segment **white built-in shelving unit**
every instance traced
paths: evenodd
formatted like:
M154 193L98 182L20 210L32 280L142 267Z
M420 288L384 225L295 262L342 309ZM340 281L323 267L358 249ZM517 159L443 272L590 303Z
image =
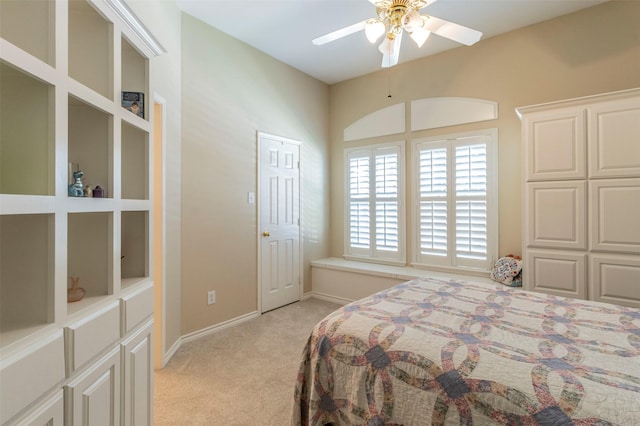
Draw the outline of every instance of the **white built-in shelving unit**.
M0 13L0 424L81 424L88 416L115 424L130 424L134 418L146 424L152 424L152 338L153 284L151 273L152 169L152 114L149 79L151 59L163 50L121 0L1 0ZM104 198L68 196L71 163L84 171L83 184L103 187ZM138 116L121 106L121 91L144 93L144 117ZM86 294L81 301L67 302L70 277L77 277ZM124 374L136 368L135 378ZM135 404L131 389L136 389Z

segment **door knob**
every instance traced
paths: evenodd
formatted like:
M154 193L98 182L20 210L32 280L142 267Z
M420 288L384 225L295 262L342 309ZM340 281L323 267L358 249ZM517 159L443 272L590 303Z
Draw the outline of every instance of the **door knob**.
M266 231L264 231L262 235L264 236L262 237L268 237L270 236L270 232Z

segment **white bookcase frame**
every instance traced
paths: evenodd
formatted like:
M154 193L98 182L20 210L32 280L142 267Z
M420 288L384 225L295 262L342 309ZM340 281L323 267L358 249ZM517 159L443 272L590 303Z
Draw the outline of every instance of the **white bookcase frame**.
M59 411L73 412L70 387L89 371L102 369L100 362L108 353L126 351L122 343L141 333L150 336L153 305L152 248L152 207L153 111L149 73L151 59L165 51L122 0L30 0L0 2L0 83L2 87L0 117L0 350L0 424L12 424L35 418L41 421L43 411L55 425L64 417ZM84 185L101 185L105 198L68 196L70 163L81 165ZM143 92L145 117L135 115L121 106L121 91ZM71 276L77 277L86 294L82 300L70 303L66 300ZM37 364L50 366L49 373L39 381ZM83 365L74 364L74 354L83 354ZM115 424L128 416L124 412L115 415ZM152 395L151 383L140 385ZM122 387L133 379L124 375ZM143 365L153 366L151 358ZM131 325L132 317L140 322ZM132 405L123 403L122 410Z

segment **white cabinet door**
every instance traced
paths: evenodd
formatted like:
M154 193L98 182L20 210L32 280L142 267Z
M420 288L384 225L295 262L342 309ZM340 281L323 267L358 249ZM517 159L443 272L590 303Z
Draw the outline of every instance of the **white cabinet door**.
M527 290L543 292L559 296L586 299L587 293L586 273L587 269L587 255L583 252L573 252L565 250L560 251L548 250L537 250L531 249L526 252L524 274L524 288Z
M598 103L589 107L588 123L589 157L589 176L593 178L614 177L640 177L640 98L634 98Z
M131 336L123 341L122 346L124 376L123 395L123 425L150 426L153 422L152 412L153 394L153 341L152 336L153 322L151 318Z
M640 256L597 254L590 256L590 279L589 292L592 299L599 301L640 308Z
M585 250L587 245L586 181L561 181L559 182L543 182L527 183L526 188L527 192L526 199L525 220L528 225L525 230L525 244L530 247L539 247L562 248L578 250Z
M620 252L636 254L640 253L640 179L594 179L589 182L590 217L590 249L596 251Z
M118 345L65 386L66 420L67 425L116 426L120 424L121 416L120 410L121 384L121 361L120 346Z
M524 162L525 174L527 181L570 179L586 179L585 112L584 107L574 107L556 111L533 113L523 118L523 138L527 141Z

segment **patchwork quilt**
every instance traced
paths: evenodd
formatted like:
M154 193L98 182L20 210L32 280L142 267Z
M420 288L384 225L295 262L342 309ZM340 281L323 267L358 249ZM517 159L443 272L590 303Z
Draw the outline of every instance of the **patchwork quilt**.
M500 285L423 278L404 283L342 307L317 324L304 348L296 385L292 425L480 425L495 424L530 425L640 425L640 310L608 304L564 298L520 290Z

